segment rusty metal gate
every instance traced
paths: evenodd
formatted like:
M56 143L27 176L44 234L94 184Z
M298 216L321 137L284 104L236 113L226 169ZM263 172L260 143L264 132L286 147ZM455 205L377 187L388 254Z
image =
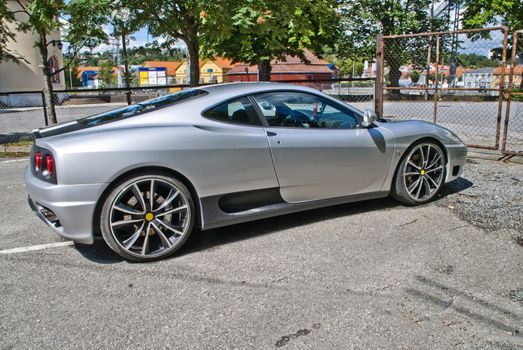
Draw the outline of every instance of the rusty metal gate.
M523 36L523 30L514 31L510 67L508 67L508 82L506 88L506 99L505 118L503 128L503 135L501 151L505 155L523 155L523 64L518 65L518 60L523 60L523 45L520 36Z
M375 110L378 115L395 119L421 119L440 124L457 133L470 147L494 150L500 150L501 127L504 114L505 119L502 149L505 150L505 141L519 136L512 131L512 125L515 121L514 107L520 115L523 107L515 103L516 89L512 94L512 107L509 96L504 109L504 94L505 90L508 28L502 27L481 29L385 36L378 36L376 55L376 71Z

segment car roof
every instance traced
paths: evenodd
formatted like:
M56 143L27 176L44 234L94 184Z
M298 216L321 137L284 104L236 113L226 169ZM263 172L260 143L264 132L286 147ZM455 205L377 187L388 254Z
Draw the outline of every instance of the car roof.
M237 82L233 83L229 83L204 86L198 88L206 91L214 97L219 97L226 98L232 96L249 94L262 92L276 90L288 90L318 93L318 90L313 89L305 86L301 86L288 83L262 82Z

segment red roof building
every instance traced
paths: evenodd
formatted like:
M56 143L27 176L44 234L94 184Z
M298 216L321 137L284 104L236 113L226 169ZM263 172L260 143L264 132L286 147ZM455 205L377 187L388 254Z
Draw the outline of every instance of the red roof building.
M329 68L329 63L315 56L310 50L304 50L305 56L309 62L305 62L299 57L288 56L283 60L271 60L271 81L300 80L329 80L337 75L337 70ZM227 74L227 79L229 82L248 81L258 81L258 69L257 65L249 65L245 63L237 63Z

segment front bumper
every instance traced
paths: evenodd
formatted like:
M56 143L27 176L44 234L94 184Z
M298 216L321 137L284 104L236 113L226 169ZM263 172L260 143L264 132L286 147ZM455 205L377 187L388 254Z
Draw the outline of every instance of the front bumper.
M94 240L93 218L97 201L100 197L106 185L105 183L95 184L67 185L58 185L45 182L33 176L27 166L24 173L26 186L28 193L28 198L29 204L38 217L41 219L58 234L63 237L81 243L92 244Z
M466 161L467 151L467 146L463 144L457 144L453 145L446 145L447 155L448 159L446 173L446 182L452 181L458 178L462 175L463 169Z

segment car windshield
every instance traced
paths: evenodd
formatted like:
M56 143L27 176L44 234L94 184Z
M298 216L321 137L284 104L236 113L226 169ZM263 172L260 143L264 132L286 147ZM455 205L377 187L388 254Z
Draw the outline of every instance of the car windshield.
M137 104L124 107L100 114L83 118L76 121L80 124L87 126L94 126L128 118L140 114L158 109L185 100L195 97L206 95L206 91L198 89L189 89L150 100L145 101Z

